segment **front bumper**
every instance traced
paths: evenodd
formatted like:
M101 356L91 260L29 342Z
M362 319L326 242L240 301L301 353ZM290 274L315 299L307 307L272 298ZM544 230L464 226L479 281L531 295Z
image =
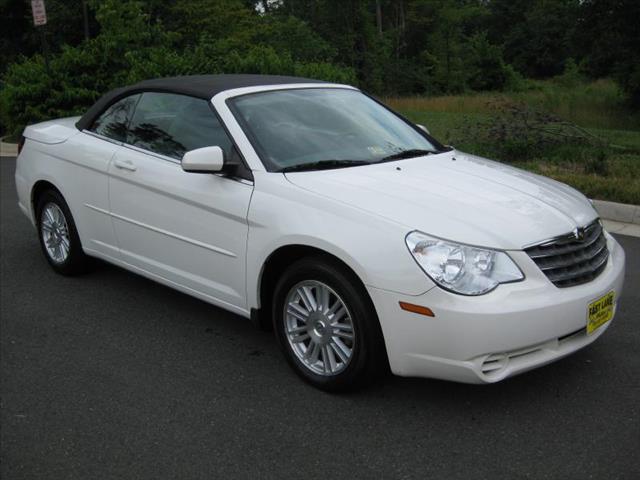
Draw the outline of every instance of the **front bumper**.
M438 378L469 383L491 383L549 363L568 355L591 343L604 333L611 321L604 325L590 335L586 334L587 304L613 290L616 295L616 306L623 288L625 255L623 250L613 237L606 233L610 257L605 269L595 280L582 285L566 288L556 288L524 252L508 252L525 273L525 281L502 285L488 294L474 297L457 295L435 287L421 295L414 296L368 287L380 320L392 372L398 375ZM431 308L435 315L431 318L399 309L399 300Z

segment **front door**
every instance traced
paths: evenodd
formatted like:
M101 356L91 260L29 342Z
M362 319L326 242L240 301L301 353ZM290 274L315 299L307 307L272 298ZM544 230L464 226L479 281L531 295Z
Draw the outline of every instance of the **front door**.
M143 93L130 126L126 144L120 147L114 156L109 169L110 210L123 261L130 265L224 306L246 312L245 255L248 230L247 213L253 187L251 183L221 175L183 172L179 160L186 151L205 146L217 145L222 147L226 156L232 154L233 146L212 111L207 101L180 95L161 93Z

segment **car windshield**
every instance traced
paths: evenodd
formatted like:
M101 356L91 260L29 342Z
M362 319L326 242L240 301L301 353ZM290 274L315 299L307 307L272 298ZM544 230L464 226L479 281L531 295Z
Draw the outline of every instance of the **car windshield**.
M442 146L386 108L357 90L333 88L308 88L262 92L234 98L229 101L230 106L269 171L312 170L375 163L419 156L442 151Z

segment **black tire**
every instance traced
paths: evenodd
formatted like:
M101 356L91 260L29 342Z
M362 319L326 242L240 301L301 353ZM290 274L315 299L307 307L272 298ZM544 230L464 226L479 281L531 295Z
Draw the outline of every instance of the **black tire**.
M90 269L91 263L90 258L84 253L76 227L73 218L66 202L60 193L55 190L51 189L44 192L38 197L35 210L36 214L38 235L41 248L46 259L53 269L55 271L60 274L69 276L81 274L86 272ZM48 204L54 204L59 208L63 215L67 225L70 248L65 260L60 262L56 261L50 254L46 248L42 225L44 209Z
M331 392L350 391L362 388L389 370L382 333L374 307L366 291L359 280L350 271L328 258L319 256L304 258L294 263L286 270L278 281L274 291L272 315L275 335L287 361L298 375L311 384L320 389ZM331 375L321 375L310 370L296 354L287 337L285 313L285 301L290 291L301 282L312 281L323 283L339 296L349 311L355 339L352 349L351 358L342 371Z

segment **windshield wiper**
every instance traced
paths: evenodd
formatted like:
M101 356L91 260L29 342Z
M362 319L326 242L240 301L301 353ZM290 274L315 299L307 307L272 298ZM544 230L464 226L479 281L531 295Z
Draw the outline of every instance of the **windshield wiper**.
M330 159L328 160L323 160L295 165L282 168L283 169L277 170L282 173L299 171L320 170L327 169L342 168L351 166L364 165L370 164L371 163L363 160L344 160Z
M415 157L432 154L437 153L432 150L416 149L406 149L408 150L403 150L397 153L384 157L380 160L381 162L402 159L414 158Z

